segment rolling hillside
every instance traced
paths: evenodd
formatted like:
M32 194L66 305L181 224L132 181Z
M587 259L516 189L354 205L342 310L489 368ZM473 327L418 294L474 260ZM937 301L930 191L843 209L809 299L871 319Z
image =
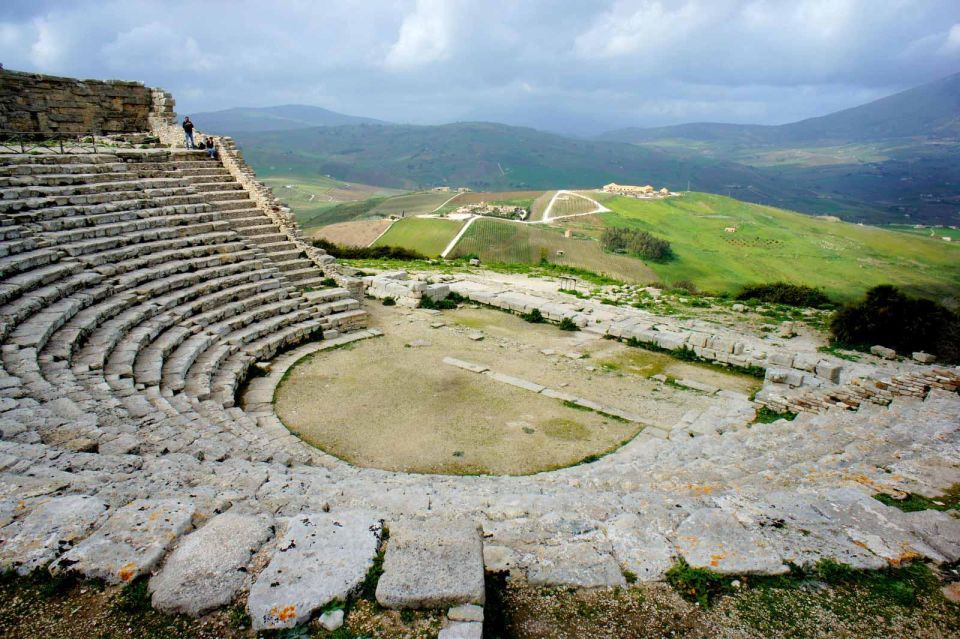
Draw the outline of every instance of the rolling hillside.
M453 256L479 255L483 261L534 264L543 260L589 270L626 281L644 283L658 280L667 285L686 279L705 291L734 293L747 284L783 280L822 288L837 300L852 300L874 285L890 283L956 307L960 300L960 244L895 231L837 221L704 193L691 193L663 200L641 200L619 197L603 200L610 213L561 220L551 225L520 224L488 219L476 221L453 250ZM667 262L646 262L637 258L605 252L598 242L604 227L628 227L644 230L670 242L676 258ZM406 234L386 234L377 244L418 248L425 240L411 224ZM573 237L564 237L564 229L571 229Z
M239 107L218 111L192 114L191 118L201 131L233 136L254 131L279 131L321 126L338 126L360 124L385 124L379 120L343 114L318 107L302 105L282 105L269 107Z
M461 123L439 126L360 125L245 134L239 137L246 157L261 175L288 174L327 174L346 181L409 189L440 185L467 186L477 191L540 190L555 188L592 188L611 181L651 183L677 190L686 188L688 180L699 189L726 192L730 189L749 192L749 198L779 204L779 194L793 189L753 169L736 163L677 156L664 151L625 144L572 139L531 129L486 123Z
M809 213L833 214L852 221L875 223L900 223L957 224L960 220L960 107L960 74L956 74L864 105L819 117L779 126L698 123L646 129L633 128L607 132L600 139L628 142L685 157L731 162L752 167L777 184L790 186L775 192L781 206ZM754 200L771 203L774 198Z

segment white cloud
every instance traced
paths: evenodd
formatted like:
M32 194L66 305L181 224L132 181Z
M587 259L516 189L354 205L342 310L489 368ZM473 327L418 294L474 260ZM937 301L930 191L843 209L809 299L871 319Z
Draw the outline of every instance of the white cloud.
M955 72L960 51L960 3L956 0L545 0L323 0L272 0L268 8L259 0L0 0L0 62L7 68L81 77L132 79L173 91L185 113L239 106L303 103L394 121L426 123L468 119L495 119L544 127L656 125L692 119L780 122L823 113Z
M673 10L665 9L661 2L643 0L639 2L622 1L616 3L610 10L599 15L589 29L576 37L574 45L577 56L584 58L610 58L635 54L651 54L658 58L657 52L672 43L683 40L704 18L707 12L700 10L692 3L686 3Z
M112 70L161 68L169 71L216 72L222 68L223 60L220 56L203 50L191 32L156 22L137 26L117 34L114 40L103 46L101 51L105 62ZM202 36L202 30L196 33Z
M400 29L398 38L387 54L385 63L388 68L399 70L407 70L443 60L448 57L450 44L449 5L445 0L417 0L416 9L404 19Z
M960 52L960 23L953 25L949 31L943 45L942 50L947 53L956 53Z
M44 19L37 19L34 23L36 38L30 48L30 58L33 63L41 68L55 70L61 67L65 53L66 34L58 33L56 27Z

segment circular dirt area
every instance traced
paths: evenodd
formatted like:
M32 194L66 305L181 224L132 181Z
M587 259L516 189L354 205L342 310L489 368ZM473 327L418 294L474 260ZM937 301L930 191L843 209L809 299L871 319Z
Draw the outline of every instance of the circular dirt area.
M386 308L370 302L371 324L381 327L386 335L306 357L292 368L276 391L275 411L290 431L314 446L355 465L405 472L456 474L526 474L568 466L609 453L632 439L648 424L674 424L689 408L710 400L666 387L645 378L660 367L635 375L626 361L614 367L610 360L625 355L626 346L580 333L565 333L550 325L531 325L513 316L493 310L468 308L439 314L396 307ZM447 356L478 364L493 372L532 382L641 416L645 423L616 419L510 384L489 374L471 372L443 362Z

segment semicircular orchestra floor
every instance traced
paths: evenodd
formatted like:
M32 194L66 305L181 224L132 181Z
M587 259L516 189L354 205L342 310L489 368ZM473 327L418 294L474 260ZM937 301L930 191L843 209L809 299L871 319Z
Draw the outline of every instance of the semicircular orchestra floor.
M419 310L383 307L377 301L368 305L374 323L384 329L385 336L306 357L291 369L276 391L276 413L291 432L320 449L357 466L418 473L518 475L575 465L615 451L648 426L669 428L691 408L709 402L709 397L647 379L658 372L668 372L746 393L754 381L678 362L668 357L633 349L583 333L565 333L550 325L531 325L511 315L488 309L466 308L438 315ZM583 398L633 417L627 419L578 406L564 396ZM451 357L489 370L483 373L473 372L444 361ZM539 385L557 393L536 392ZM517 379L534 386L516 386Z

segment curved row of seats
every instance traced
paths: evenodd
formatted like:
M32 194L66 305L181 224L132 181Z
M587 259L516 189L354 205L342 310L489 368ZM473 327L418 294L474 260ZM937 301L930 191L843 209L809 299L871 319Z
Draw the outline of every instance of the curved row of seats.
M299 342L363 326L366 315L342 289L305 293L297 287L317 283L324 275L253 203L222 166L198 151L121 151L91 155L10 155L0 157L0 329L7 371L25 381L31 395L44 401L71 394L81 401L94 400L102 414L118 410L137 419L183 416L191 425L184 435L206 428L216 431L223 450L200 452L222 458L250 448L247 440L257 440L266 451L273 448L252 419L233 407L235 392L253 364ZM99 429L94 439L111 441L120 435Z

